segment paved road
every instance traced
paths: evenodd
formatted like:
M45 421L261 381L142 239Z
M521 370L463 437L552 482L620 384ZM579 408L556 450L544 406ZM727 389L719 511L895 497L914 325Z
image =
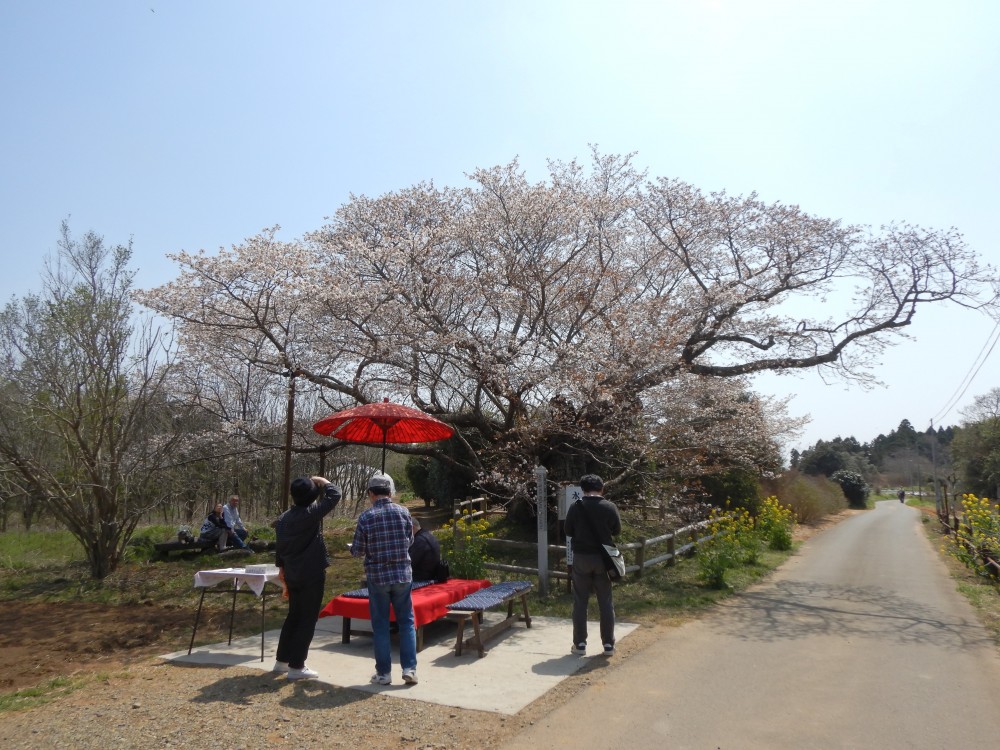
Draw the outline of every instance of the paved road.
M594 683L547 717L513 739L509 749L546 748L657 750L858 749L945 750L1000 747L1000 655L923 533L919 511L894 501L882 501L873 510L852 517L813 538L766 583L731 599L715 613L671 631L663 640L613 669L594 673Z

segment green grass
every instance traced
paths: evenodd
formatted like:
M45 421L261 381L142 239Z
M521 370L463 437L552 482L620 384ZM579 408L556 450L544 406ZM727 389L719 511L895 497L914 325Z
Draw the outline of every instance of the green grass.
M105 675L91 675L87 676L58 677L34 687L21 690L12 693L0 695L0 713L11 711L31 709L51 702L63 697L93 681L107 679Z
M957 590L967 599L976 611L979 619L991 634L996 644L1000 647L1000 582L995 578L981 576L968 568L947 551L948 540L935 516L925 514L925 532L955 581ZM935 509L935 502L933 497L912 503ZM911 500L907 497L907 504L911 504Z
M15 570L28 570L58 566L85 561L85 556L81 547L67 530L55 531L23 531L0 534L0 571Z

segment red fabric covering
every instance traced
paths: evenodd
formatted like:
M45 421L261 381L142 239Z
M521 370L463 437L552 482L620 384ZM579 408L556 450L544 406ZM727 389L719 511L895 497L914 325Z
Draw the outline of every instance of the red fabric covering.
M460 600L468 595L491 585L489 580L482 580L451 579L443 583L438 583L422 587L413 591L411 595L414 611L415 627L419 627L447 615L447 606ZM341 616L353 619L370 620L369 599L339 596L334 598L321 610L319 617ZM394 621L395 615L391 612L390 616Z

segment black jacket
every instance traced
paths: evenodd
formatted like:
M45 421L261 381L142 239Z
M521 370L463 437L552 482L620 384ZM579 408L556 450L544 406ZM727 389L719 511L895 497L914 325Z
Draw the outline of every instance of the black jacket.
M428 581L435 580L437 576L437 567L441 559L440 544L436 537L426 529L422 528L414 535L414 539L409 549L412 567L412 581Z
M585 495L582 499L569 506L564 526L566 536L572 538L572 549L574 553L600 554L602 545L610 545L614 543L612 537L621 533L621 519L616 505L599 495ZM585 514L588 511L593 523L589 522ZM594 529L598 533L595 539Z
M307 506L293 506L279 517L276 525L277 535L275 562L279 568L283 568L286 582L305 582L325 576L325 568L329 566L329 558L322 536L322 519L333 510L341 499L341 491L334 485L325 485L323 496Z

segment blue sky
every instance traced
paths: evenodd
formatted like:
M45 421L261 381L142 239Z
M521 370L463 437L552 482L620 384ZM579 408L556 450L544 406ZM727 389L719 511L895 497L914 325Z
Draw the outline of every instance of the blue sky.
M636 162L654 175L680 178L706 191L757 192L763 200L797 204L810 213L875 226L901 220L938 228L957 227L989 263L1000 261L995 229L1000 169L1000 4L990 0L722 0L433 2L295 2L208 0L94 1L36 0L0 4L0 136L4 145L0 159L0 299L38 290L42 258L55 248L60 222L67 217L76 235L93 229L113 244L133 239L140 287L166 282L177 272L164 253L230 245L277 223L288 240L318 227L352 194L378 195L426 180L459 186L471 170L519 159L531 178L544 179L546 159L587 159L591 143L605 153L637 153ZM870 391L821 381L815 373L759 379L760 391L795 395L790 411L814 418L797 445L850 434L865 442L909 419L918 429L955 422L974 396L997 386L995 353L957 400L995 326L993 321L968 311L946 309L918 317L910 341L889 351L877 371L888 387Z

